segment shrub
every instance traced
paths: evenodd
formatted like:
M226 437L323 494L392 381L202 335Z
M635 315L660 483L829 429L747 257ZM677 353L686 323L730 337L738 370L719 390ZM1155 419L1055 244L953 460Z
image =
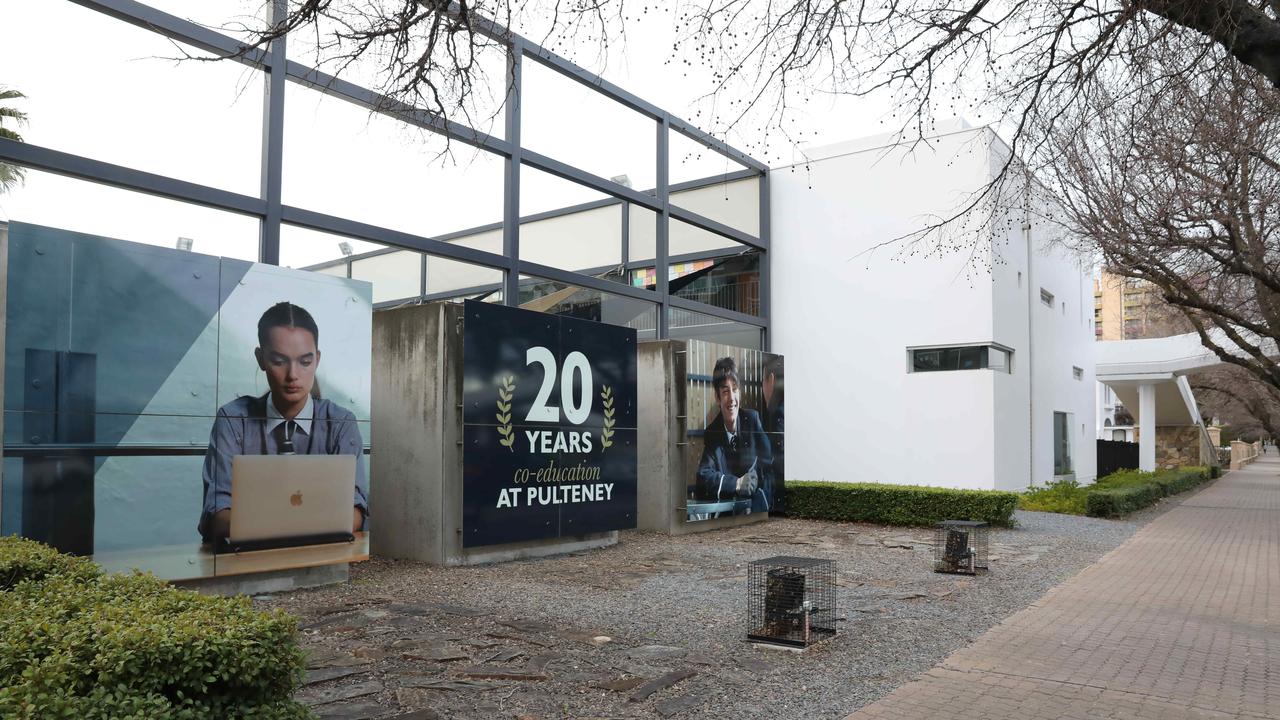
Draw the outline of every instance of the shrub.
M787 482L787 515L793 517L839 521L868 522L896 525L929 526L946 519L964 519L985 521L994 525L1011 526L1018 495L1012 492L976 490L962 490L933 487L862 483L809 482Z
M1153 504L1163 496L1160 486L1155 483L1145 483L1099 488L1088 492L1086 498L1086 511L1089 516L1098 517L1116 517L1125 515Z
M1088 489L1082 487L1073 478L1050 482L1045 488L1032 488L1019 495L1018 508L1024 510L1081 515L1085 514Z
M290 699L304 672L304 659L295 641L296 620L279 612L255 612L247 598L221 598L175 589L149 575L84 575L80 563L67 563L68 573L49 572L39 579L29 578L0 593L0 717L17 719L40 718L182 720L205 718L258 718L262 720L288 720L311 717L308 709ZM0 547L3 561L19 565L35 551L8 543ZM27 566L44 566L26 559Z
M40 581L52 575L58 575L88 580L98 576L99 570L92 561L63 554L43 544L16 536L0 536L0 592L9 590L25 580Z
M1149 506L1162 498L1189 490L1211 477L1210 469L1203 467L1186 467L1178 469L1153 472L1131 470L1118 471L1099 480L1093 488L1089 489L1086 498L1086 513L1095 517L1118 517Z

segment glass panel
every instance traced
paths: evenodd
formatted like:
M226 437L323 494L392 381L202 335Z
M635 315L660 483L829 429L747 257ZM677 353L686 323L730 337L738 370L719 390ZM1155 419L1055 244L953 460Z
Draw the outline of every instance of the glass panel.
M735 181L721 182L685 190L672 190L670 197L671 204L688 210L746 233L759 238L760 204L759 179L754 177Z
M0 2L0 27L10 29L0 47L0 67L5 68L4 84L27 95L21 108L28 113L30 123L20 131L27 142L133 168L256 196L260 193L263 74L236 62L204 62L208 54L70 2ZM56 39L48 33L17 29L57 28ZM110 208L108 214L124 214L124 209ZM75 215L94 216L82 208Z
M984 347L978 346L972 347L964 347L958 349L958 364L957 369L963 370L978 369L984 367L987 354Z
M759 327L678 308L670 308L668 319L670 339L697 339L745 348L759 349L761 344L761 333Z
M723 251L726 255L749 251L751 247L671 217L669 228L669 255L673 258L683 255L713 251Z
M1008 352L998 348L988 347L988 367L993 370L1006 373L1011 372Z
M692 139L673 129L669 134L669 182L675 185L690 182L710 179L745 170L745 166L698 141Z
M138 193L33 170L27 170L25 183L6 193L0 201L0 207L13 220L169 248L176 248L180 238L191 239L190 250L199 254L257 260L260 235L260 221L256 218Z
M495 292L501 297L500 289L504 278L504 270L433 255L427 255L427 294L432 297L438 297L442 294L492 300ZM501 255L503 254L503 229L499 228L448 238L447 242L461 246ZM485 295L480 298L476 295Z
M635 328L638 340L655 339L657 305L654 303L535 277L522 275L520 283L521 308L558 315L563 315Z
M669 290L671 295L750 315L760 315L759 276L760 253L753 252L726 258L707 259L671 264L669 276Z
M628 246L629 250L629 261L633 263L642 263L647 262L651 265L655 262L656 254L656 234L659 217L657 213L645 207L628 204L629 226Z
M1067 413L1059 412L1054 412L1053 417L1054 449L1054 475L1061 475L1071 474L1072 470L1070 440L1070 421Z
M416 299L422 295L422 253L389 248L359 256L353 256L351 262L351 277L373 283L373 302L378 303Z
M445 51L443 41L437 47L437 58L449 66L466 64L472 72L468 75L454 72L436 75L433 79L439 91L439 99L450 119L499 138L505 136L503 105L505 101L507 57L504 43L478 33L455 45L450 39L450 49L457 48L459 53L457 60L441 59ZM336 33L349 33L352 27L369 27L368 22L360 17L374 6L334 5L331 11L349 16L352 24L346 25L340 20L322 18L315 24L300 27L289 36L287 51L289 59L337 76L344 80L380 93L402 89L404 82L387 84L389 77L401 69L388 64L390 45L375 42L355 60L341 56L354 48L350 43L336 39ZM408 97L402 92L395 92L398 98L424 109L437 112L437 96ZM419 32L412 39L405 60L411 64L424 53L426 33ZM426 84L418 81L413 69L409 69L408 79L412 92L432 92ZM471 84L466 89L466 101L459 104L460 83L465 80Z
M526 58L523 64L523 85L521 123L521 137L525 147L603 178L615 178L623 184L641 190L653 189L656 184L656 121L631 110L596 91Z
M618 268L622 263L622 211L620 202L603 194L525 166L521 178L520 260L575 272L583 272L620 282L628 281Z
M504 159L426 131L296 84L289 84L286 91L285 138L282 195L287 204L427 237L464 232L477 227L502 223Z
M943 349L918 349L912 351L914 372L926 372L948 370L954 369L958 360L958 351L954 349Z
M285 267L302 269L346 278L346 262L350 257L383 249L381 245L349 237L286 224L281 225L280 264Z

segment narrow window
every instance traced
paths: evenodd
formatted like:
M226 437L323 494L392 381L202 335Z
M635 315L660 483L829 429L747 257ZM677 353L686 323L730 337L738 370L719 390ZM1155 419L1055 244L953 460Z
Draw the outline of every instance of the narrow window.
M932 348L909 348L909 372L929 372L986 369L1004 373L1011 373L1012 351L998 346L990 345L967 346Z

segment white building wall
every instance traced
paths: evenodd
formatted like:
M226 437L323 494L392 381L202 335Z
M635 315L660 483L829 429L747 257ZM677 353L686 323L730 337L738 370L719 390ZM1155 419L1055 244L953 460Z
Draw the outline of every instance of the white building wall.
M985 152L973 150L971 133L960 133L908 152L867 148L865 141L826 149L806 165L774 170L771 176L773 348L787 356L788 430L788 479L883 482L961 487L990 487L995 473L995 372L986 370L909 374L907 347L991 342L993 333L992 292L985 276L972 283L966 276L967 256L894 258L894 248L873 250L874 246L919 227L927 216L945 210L962 197L960 189L980 186L986 174Z
M1017 222L996 224L989 258L960 253L932 254L877 246L920 227L925 218L944 216L990 179L999 142L987 129L964 130L939 137L912 150L877 147L874 139L820 149L806 165L776 169L772 174L773 348L788 356L788 479L866 481L1017 490L1053 479L1053 410L1071 413L1077 478L1093 480L1095 448L1088 425L1093 419L1092 294L1087 272ZM984 370L908 373L908 347L989 343L1013 348L1013 372ZM1040 284L1055 294L1054 311L1039 304ZM1073 367L1082 369L1082 380L1073 378Z
M1052 228L1041 222L1033 222L1028 232L1032 250L1031 276L1033 280L1032 329L1033 380L1032 421L1033 484L1043 485L1055 479L1053 412L1069 413L1072 474L1079 483L1088 484L1096 480L1096 434L1092 429L1096 421L1096 408L1092 285L1089 270L1081 266L1079 259L1063 250ZM1054 294L1054 307L1050 308L1040 301L1040 287ZM1077 368L1081 371L1078 380L1075 374Z
M1038 292L1032 280L1024 218L1019 217L1000 218L993 226L991 275L994 341L1014 349L1012 374L1000 377L996 388L995 407L996 441L992 449L995 454L996 473L992 485L993 489L1024 490L1032 473L1031 411L1032 371L1034 360L1028 350L1033 329L1029 324L1028 310ZM990 153L990 148L999 142L990 131L981 131L992 165L988 173L998 171L998 158Z

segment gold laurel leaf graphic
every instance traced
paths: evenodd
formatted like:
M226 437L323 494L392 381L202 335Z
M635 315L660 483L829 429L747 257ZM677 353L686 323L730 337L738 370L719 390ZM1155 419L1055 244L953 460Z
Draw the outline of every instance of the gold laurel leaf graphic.
M497 431L502 438L498 443L514 452L514 444L515 438L511 424L511 400L515 389L514 376L509 375L502 378L498 392L499 398L496 402L497 412L495 416L498 423Z
M614 434L613 426L615 426L612 390L610 386L605 385L602 389L601 396L603 401L604 413L604 422L601 437L601 447L605 450L613 445L611 438Z

